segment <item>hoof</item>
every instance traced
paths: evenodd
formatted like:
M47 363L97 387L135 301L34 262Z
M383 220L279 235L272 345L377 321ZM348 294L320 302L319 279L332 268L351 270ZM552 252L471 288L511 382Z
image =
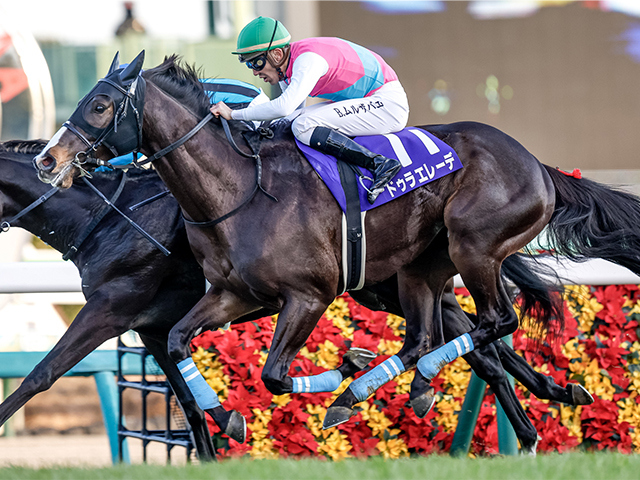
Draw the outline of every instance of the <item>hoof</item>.
M571 384L571 390L573 405L588 405L593 404L594 400L591 394L580 384Z
M231 438L239 443L244 443L246 439L246 420L243 415L234 410L232 410L227 425L224 431L225 434Z
M339 406L331 406L327 411L323 424L323 430L331 428L346 422L354 415L353 410L347 407Z
M416 416L420 418L424 418L429 412L432 408L435 402L434 388L430 387L426 392L411 400L411 405Z
M541 438L538 434L534 443L528 446L522 445L521 451L521 455L523 455L535 457L536 455L538 442L542 439Z
M356 347L352 347L347 351L343 357L343 361L347 361L353 364L361 370L367 366L371 361L375 359L377 355L375 353L363 348Z
M221 430L225 434L234 440L240 443L244 443L246 439L246 420L240 413L234 410L228 412L220 405L212 409L205 410L211 417Z

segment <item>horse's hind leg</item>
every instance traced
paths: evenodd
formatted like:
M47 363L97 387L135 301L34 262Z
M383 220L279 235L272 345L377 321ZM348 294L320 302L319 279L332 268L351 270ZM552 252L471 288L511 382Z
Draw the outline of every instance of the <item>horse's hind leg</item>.
M12 415L35 395L48 389L62 376L86 356L108 339L113 338L125 332L130 328L133 318L124 314L116 316L113 312L114 308L108 297L96 292L78 314L67 330L54 347L23 381L16 391L9 396L0 406L0 425L4 424Z
M352 414L354 405L365 400L381 386L406 370L413 367L418 359L436 345L441 345L443 341L440 302L446 283L455 272L446 254L446 234L440 234L418 260L398 273L398 292L401 305L406 321L406 332L403 346L399 352L354 381L334 402L328 410L322 427L327 429L347 421Z
M153 356L165 374L182 407L186 418L192 430L195 445L199 460L203 462L215 460L216 456L215 451L203 412L198 408L193 396L176 366L168 355L166 341L140 333L140 337L147 349Z
M564 403L571 405L587 405L592 404L594 400L590 393L580 384L574 383L568 383L566 387L561 387L550 377L535 371L527 362L502 340L497 340L494 343L504 369L508 372L521 383L534 395L540 399L546 399Z
M535 453L535 447L537 443L537 433L521 406L515 393L508 381L495 348L492 344L469 353L463 357L481 379L488 383L495 392L521 443L523 451ZM441 304L443 320L443 329L446 340L451 340L471 330L474 326L457 302L451 285L449 285L443 296ZM430 384L420 372L417 370L411 386L411 401L413 409L417 416L424 417L433 404L433 396Z
M428 379L435 377L443 365L476 348L480 348L515 331L518 326L518 320L501 278L501 265L504 259L531 241L548 222L553 210L554 201L551 183L533 157L525 151L520 157L513 157L513 145L505 145L502 152L497 148L497 154L512 159L513 165L504 165L507 172L493 171L498 160L490 154L477 151L478 159L466 169L464 180L468 186L460 189L451 197L445 209L444 220L449 232L449 251L450 257L475 301L478 314L478 325L471 331L437 349L419 360L418 369ZM493 173L496 179L495 184L476 187L469 184L473 181L480 182Z

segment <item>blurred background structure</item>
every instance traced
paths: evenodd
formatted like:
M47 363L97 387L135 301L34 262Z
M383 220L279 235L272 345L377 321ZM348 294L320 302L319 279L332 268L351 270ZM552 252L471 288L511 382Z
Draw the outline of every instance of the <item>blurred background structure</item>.
M258 15L277 17L286 25L295 40L313 36L339 36L379 52L397 72L409 96L411 108L410 125L472 121L488 123L510 134L544 163L570 171L579 167L585 176L640 193L639 135L634 131L640 124L640 94L634 90L640 85L640 2L633 0L571 1L493 1L363 0L359 1L155 0L89 2L80 0L0 0L0 140L49 138L69 116L78 102L106 72L116 51L126 63L144 49L146 53L145 69L159 64L165 56L176 53L202 70L202 77L231 77L255 83L273 97L279 93L257 78L231 54L239 29ZM16 303L33 301L23 297L0 295L0 321L16 326L17 319L31 324L45 340L35 342L35 330L23 329L39 347L52 342L72 316L59 307L33 314L17 313ZM0 235L0 262L27 260L60 259L60 254L36 248L30 236L18 231ZM0 331L0 344L7 348L27 348L5 331ZM45 304L81 304L83 299L76 297L43 300ZM38 325L46 317L53 333L50 339Z

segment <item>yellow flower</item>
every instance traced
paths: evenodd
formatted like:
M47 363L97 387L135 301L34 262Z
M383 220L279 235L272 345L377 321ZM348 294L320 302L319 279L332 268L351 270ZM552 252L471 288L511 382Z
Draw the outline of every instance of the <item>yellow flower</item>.
M311 433L317 438L325 438L329 435L329 431L322 429L324 418L326 414L326 408L320 405L306 404L306 411L310 414L307 419L306 423Z
M576 359L580 359L584 358L585 345L579 343L578 339L570 339L567 343L562 346L562 352L565 357L570 360Z
M255 422L247 424L247 426L251 432L251 437L253 442L262 440L266 438L269 434L268 425L272 417L272 412L268 409L263 411L255 407L252 411L255 417Z
M332 312L333 318L330 318L334 326L340 329L341 333L346 339L353 340L354 327L351 326L353 322L350 316L349 310L345 315L341 307L338 310L339 313L336 316L336 311ZM346 304L346 302L342 299L335 299L340 300Z
M255 459L276 459L280 456L278 452L273 446L274 439L266 438L261 440L252 442L252 448L250 452L250 456Z
M615 388L613 387L609 378L603 375L598 365L597 359L593 359L584 370L585 388L595 396L604 400L613 400L613 396L615 392Z
M561 422L569 431L569 435L576 437L579 441L581 443L583 439L583 434L581 426L581 418L582 406L575 406L559 404L560 412Z
M397 341L381 339L378 348L378 353L382 355L394 355L398 353L402 347L404 341Z
M258 367L263 367L266 363L269 351L260 351L259 353L260 357L258 363Z
M382 412L375 410L369 410L369 418L367 424L372 430L372 435L377 436L381 434L390 427L392 423Z
M636 341L634 341L632 345L629 348L629 353L631 354L626 357L628 361L629 364L640 364L640 355L638 358L634 358L633 354L639 352L640 352L640 342Z
M330 341L325 339L324 343L318 345L318 350L316 353L316 365L327 369L332 370L338 367L341 359L338 354L339 348Z
M290 402L291 398L290 394L285 394L281 395L273 395L272 399L272 403L279 407L282 407L286 405Z
M225 375L224 376L218 377L206 378L207 383L217 394L221 402L224 402L228 397L228 385L230 382L229 376Z
M387 318L387 325L393 330L394 335L404 337L406 329L405 323L405 319L401 317L391 314L389 314Z
M456 299L460 305L463 310L468 313L475 314L477 313L475 302L471 296L456 295Z
M471 375L471 371L470 366L461 357L444 366L440 374L444 381L445 385L449 386L446 392L454 397L463 397L466 391Z
M395 378L397 385L395 389L396 394L410 393L411 388L411 384L413 380L414 376L414 371L407 371Z
M625 375L630 380L630 384L626 390L631 392L629 398L633 399L637 396L640 391L640 371L635 371L633 372L626 372Z
M620 408L618 414L618 423L627 422L634 427L640 428L640 404L636 403L634 399L629 398L625 398L617 402L617 404Z
M351 313L347 302L344 298L338 297L332 303L325 312L325 316L330 320L339 319L344 320L345 316L350 318Z
M353 448L349 442L346 435L335 429L324 442L319 442L318 447L318 453L323 453L329 456L332 460L337 461L347 458L351 458L351 456L348 452Z
M591 331L596 314L604 308L591 294L590 287L582 285L577 286L566 286L564 298L571 313L578 321L580 330L585 333L589 333Z
M436 417L436 421L443 429L446 433L455 431L458 421L458 417L457 413L461 410L460 402L452 397L453 396L447 394L442 396L440 400L436 402L436 407L439 415Z
M385 459L395 459L409 456L408 449L406 445L402 439L397 438L393 438L388 440L382 440L375 446L382 454Z
M199 346L196 351L192 353L192 359L197 366L198 366L199 370L203 371L205 367L209 367L210 363L213 361L215 354L206 350Z

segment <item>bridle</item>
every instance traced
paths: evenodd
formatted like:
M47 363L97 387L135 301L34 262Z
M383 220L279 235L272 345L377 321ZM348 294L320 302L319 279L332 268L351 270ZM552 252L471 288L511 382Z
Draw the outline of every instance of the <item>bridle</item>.
M126 83L121 80L121 70L115 70L99 81L97 85L79 102L78 106L70 118L63 126L81 140L87 149L76 154L69 166L79 168L83 176L91 176L89 171L85 167L112 166L109 162L95 157L95 153L99 147L103 145L109 149L113 155L117 156L132 152L138 153L142 138L142 118L146 86L145 81L140 75L136 75L134 80ZM91 125L85 120L83 110L90 100L105 91L104 84L116 90L116 95L109 95L113 102L115 111L113 118L106 127L100 128ZM82 133L78 127L90 134L97 139L92 142ZM126 120L129 115L135 120L135 124ZM65 168L61 174L67 173Z
M122 76L131 66L121 74L119 70L112 71L95 86L79 103L76 109L64 126L81 140L88 148L84 151L78 152L73 161L68 164L58 176L64 175L70 168L77 167L85 177L91 175L84 167L111 166L109 162L98 159L93 155L100 146L104 145L116 156L139 151L142 143L142 116L146 86L144 78L138 74L127 84L123 83ZM201 227L211 227L234 215L243 207L251 201L259 190L274 201L278 200L265 191L261 184L262 174L262 164L259 154L246 154L238 148L231 134L227 121L221 118L227 140L236 152L244 157L254 159L256 166L256 183L252 192L239 206L228 213L216 219L202 222L196 222L183 216L186 223ZM110 124L102 128L92 127L84 117L84 107L98 94L106 95L117 105L115 114ZM181 138L142 161L133 160L134 165L138 167L151 163L179 147L189 140L214 117L209 112L194 128ZM92 142L87 139L77 126L97 139ZM129 111L135 120L135 124L126 118ZM109 87L116 90L114 96Z

